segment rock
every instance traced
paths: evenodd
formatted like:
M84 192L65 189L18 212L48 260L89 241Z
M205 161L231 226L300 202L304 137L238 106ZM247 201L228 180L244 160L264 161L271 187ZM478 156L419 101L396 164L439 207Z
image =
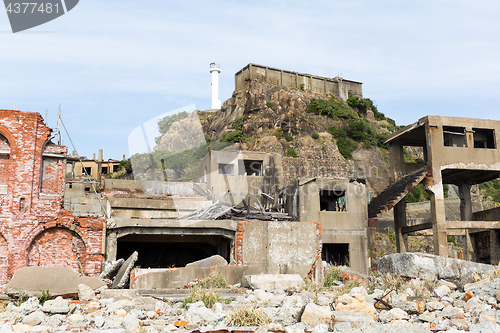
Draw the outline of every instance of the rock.
M94 299L95 298L95 294L93 290L88 286L84 284L79 284L78 287L78 297L80 301L90 301Z
M300 319L301 322L305 324L310 328L312 328L320 324L327 324L327 325L331 323L333 318L332 316L332 312L324 308L313 303L308 303L305 308Z
M102 279L108 279L112 280L115 277L119 270L122 265L125 261L122 257L116 261L110 262L106 262L104 270L100 275L99 277Z
M453 305L448 305L450 306L447 306L442 310L440 314L442 317L449 318L453 316L454 316L458 315L459 311L459 309L452 306Z
M470 299L474 297L474 295L469 291L468 291L463 295L462 300L466 302L470 300Z
M454 319L450 319L450 327L455 328L458 330L468 331L470 330L470 326L469 325L465 319L461 319L453 318Z
M187 268L192 267L203 268L215 266L226 266L229 264L228 263L222 256L218 255L213 255L213 256L197 261L190 263L185 266Z
M427 311L423 313L418 317L421 321L428 322L433 322L437 319L436 318L435 314Z
M438 284L447 286L450 290L456 290L457 288L456 284L453 283L442 279L441 278L438 282Z
M347 295L339 296L336 303L335 311L344 311L363 312L368 314L375 318L376 310L374 306L370 304L365 301L361 301L354 297Z
M260 274L258 275L248 275L244 276L249 285L252 289L275 290L286 290L292 288L297 288L305 286L304 280L302 278L299 274Z
M443 309L445 306L442 302L438 301L430 301L426 303L426 310L431 312L434 311Z
M359 300L360 301L366 301L368 294L366 290L363 286L359 286L361 287L356 287L352 288L349 294L349 296L353 297Z
M35 326L41 324L45 318L45 314L41 311L35 311L28 315L23 318L22 323L26 325Z
M128 281L130 272L134 266L134 265L138 258L138 253L136 250L125 262L120 268L113 282L112 287L114 289L120 289L124 288Z
M301 326L295 325L291 325L293 326L289 326L285 327L285 333L304 333L305 331L303 327Z
M454 283L461 286L472 280L475 273L480 273L484 276L488 276L495 271L495 266L457 259L450 258L446 258L429 254L408 252L404 253L396 253L384 256L379 260L378 265L379 273L383 275L387 273L414 278L434 280L443 279Z
M186 319L192 323L198 325L204 325L213 324L217 322L219 318L213 311L205 307L202 301L201 302L193 303L189 307L186 313Z
M137 333L140 329L141 328L139 319L138 319L132 315L128 314L129 315L126 315L123 321L123 325L126 330L126 331L131 332L137 331Z
M450 288L448 286L444 285L441 285L436 288L435 288L433 292L434 296L442 298L440 297L442 297L446 295L450 292Z
M398 308L394 308L388 311L388 312L390 320L394 320L409 319L409 314L404 311Z
M335 327L339 326L336 324L345 323L361 323L368 324L373 323L375 322L374 317L366 313L358 312L333 311L334 319L334 327Z
M68 313L70 309L70 305L69 300L66 300L59 296L59 297L55 298L57 299L45 301L44 305L42 306L41 311L48 313L55 314L66 314Z
M464 310L471 311L475 309L481 309L483 304L482 303L477 297L473 297L467 301L464 307Z
M40 309L42 307L40 306L38 298L34 297L30 297L26 302L22 303L19 307L19 311L25 316Z
M11 324L8 323L0 325L0 333L13 333L13 329Z

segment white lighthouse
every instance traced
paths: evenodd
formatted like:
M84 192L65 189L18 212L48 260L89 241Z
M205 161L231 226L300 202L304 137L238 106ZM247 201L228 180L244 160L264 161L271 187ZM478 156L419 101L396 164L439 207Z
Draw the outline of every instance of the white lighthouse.
M219 82L218 76L221 70L220 69L220 65L214 62L210 64L210 71L212 75L212 109L220 109L221 107L221 102L218 98L218 80Z

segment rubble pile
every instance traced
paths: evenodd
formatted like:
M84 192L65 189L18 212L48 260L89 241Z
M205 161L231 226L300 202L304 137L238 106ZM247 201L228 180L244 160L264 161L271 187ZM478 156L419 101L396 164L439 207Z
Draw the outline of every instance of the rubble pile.
M119 333L124 332L159 332L256 331L263 333L270 331L282 331L290 333L310 331L316 333L331 331L346 332L380 332L403 327L409 332L433 332L437 331L458 332L464 331L479 332L500 332L500 309L500 278L483 278L468 284L461 291L451 282L441 280L434 284L430 297L417 296L428 287L428 281L412 279L405 290L383 289L375 288L371 294L362 286L354 287L349 290L340 281L336 287L320 291L305 287L288 288L287 290L239 289L241 293L228 294L227 305L223 297L209 308L201 301L185 304L178 298L142 296L129 290L123 290L113 298L106 296L106 287L94 290L83 284L78 286L78 300L70 300L59 297L41 304L38 298L33 297L20 304L8 303L0 315L0 332L51 332L78 331ZM238 322L234 317L234 312L249 308L260 316L260 327L255 326L237 327L230 325ZM345 294L339 295L338 290L346 290ZM377 278L379 284L383 279Z

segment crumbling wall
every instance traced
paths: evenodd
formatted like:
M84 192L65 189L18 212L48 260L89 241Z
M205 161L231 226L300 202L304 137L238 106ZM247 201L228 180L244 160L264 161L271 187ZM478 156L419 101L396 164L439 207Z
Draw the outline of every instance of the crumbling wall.
M7 187L5 193L0 191L0 283L5 283L11 278L16 270L22 267L36 265L69 266L84 274L93 275L99 274L104 255L102 251L102 239L105 220L96 218L77 218L63 208L63 188L65 180L64 176L66 160L66 147L52 144L49 140L51 130L44 123L40 114L10 110L0 110L0 138L5 137L9 144L9 154L3 154L4 160L8 160L8 173L2 177ZM44 157L42 153L49 155Z
M257 274L261 273L270 274L300 274L305 277L314 268L316 263L321 257L321 227L319 223L297 222L269 221L245 221L238 223L236 238L236 258L238 265L245 265L250 266L246 274Z

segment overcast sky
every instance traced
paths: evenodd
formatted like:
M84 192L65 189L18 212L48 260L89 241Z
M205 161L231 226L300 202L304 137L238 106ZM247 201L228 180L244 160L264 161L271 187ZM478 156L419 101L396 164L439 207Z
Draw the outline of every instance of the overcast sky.
M327 77L341 76L347 79L363 82L363 95L372 99L381 111L401 124L409 124L426 115L460 116L500 120L499 106L500 102L500 2L483 0L375 1L338 0L318 1L178 1L82 0L75 8L58 19L24 32L12 34L6 12L0 10L0 109L12 109L15 103L21 111L40 112L44 118L47 109L49 127L56 127L58 107L61 103L63 119L80 155L91 156L103 147L105 159L128 156L128 135L138 126L163 113L193 104L200 110L209 109L211 104L211 79L208 65L214 61L221 64L220 98L223 102L230 97L234 89L234 74L248 62ZM63 142L72 150L66 137Z

